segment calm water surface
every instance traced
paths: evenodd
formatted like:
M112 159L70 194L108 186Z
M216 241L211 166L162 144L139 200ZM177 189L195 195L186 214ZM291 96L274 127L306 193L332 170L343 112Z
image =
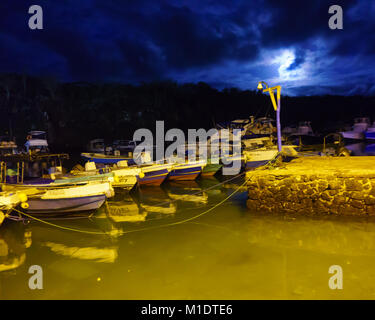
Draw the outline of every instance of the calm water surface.
M351 219L340 217L317 216L311 217L275 215L250 212L246 208L246 191L242 190L231 199L212 211L192 221L177 225L165 226L200 214L228 196L240 183L225 184L200 194L193 194L219 183L214 179L175 185L167 185L162 188L148 188L130 195L120 194L92 216L87 218L51 221L62 226L93 232L107 232L113 236L97 235L63 230L34 221L27 224L10 222L0 227L0 299L320 299L375 298L375 222L364 218ZM30 290L28 286L28 268L32 265L41 265L44 273L44 290ZM343 269L343 290L330 290L328 286L329 275L328 270L331 265L340 265ZM142 229L143 230L124 234L120 233Z

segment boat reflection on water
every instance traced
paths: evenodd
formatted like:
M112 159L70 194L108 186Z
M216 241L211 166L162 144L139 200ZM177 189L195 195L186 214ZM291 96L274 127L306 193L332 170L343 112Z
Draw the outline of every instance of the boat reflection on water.
M114 263L118 256L118 248L117 237L108 237L114 228L113 223L107 222L110 220L103 221L103 219L97 219L93 218L87 219L82 218L73 220L63 219L55 223L66 228L71 228L81 232L75 232L49 227L38 222L29 224L33 231L33 243L38 249L43 251L46 249L55 256L69 257L74 260L82 260L100 263ZM51 263L60 264L59 260L54 259ZM72 236L66 236L70 234Z
M171 183L170 182L166 188L166 192L171 199L176 201L191 202L198 204L208 204L208 194L204 191L202 189L197 182L193 181L185 182L186 181L178 183L177 182Z
M147 216L147 212L139 208L138 204L132 200L124 200L122 201L107 201L105 208L107 212L108 218L115 222L136 222L145 221Z
M147 188L139 192L137 200L138 200L141 207L147 212L151 214L174 215L177 211L177 206L175 202L171 201L171 199L168 195L163 188Z
M89 246L85 247L72 246L68 246L62 243L58 243L49 241L42 243L42 246L49 248L52 252L58 255L67 256L71 258L83 260L89 260L102 263L114 263L117 258L118 254L118 246L100 248L100 247Z
M345 145L346 148L350 151L352 156L362 156L367 155L365 151L366 145L364 142L359 142L361 143L357 143Z
M26 230L24 225L17 223L8 223L1 228L0 229L0 272L10 271L16 269L24 264L26 257L26 249L30 247L32 242L31 237L31 231Z

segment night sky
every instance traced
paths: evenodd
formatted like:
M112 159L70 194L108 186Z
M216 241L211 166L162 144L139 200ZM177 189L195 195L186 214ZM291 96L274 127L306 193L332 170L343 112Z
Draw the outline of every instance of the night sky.
M330 1L232 0L130 0L35 0L31 2L22 0L2 0L0 4L1 11L0 28L0 72L10 72L25 73L38 76L54 76L63 81L78 81L136 83L163 80L172 80L182 83L203 81L217 88L236 87L243 89L255 89L258 80L283 85L283 94L294 95L335 94L351 95L356 94L375 95L375 0ZM33 4L41 5L44 15L44 30L30 30L28 26L28 7ZM332 30L328 28L329 6L336 4L341 5L344 13L344 30Z

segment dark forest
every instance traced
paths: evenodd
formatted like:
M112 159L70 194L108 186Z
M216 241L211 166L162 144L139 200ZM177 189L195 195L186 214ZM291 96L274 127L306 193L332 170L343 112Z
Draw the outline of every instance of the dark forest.
M51 146L58 150L82 149L89 140L100 137L111 141L115 139L132 139L134 130L141 128L155 129L155 120L164 120L166 130L170 128L179 128L183 130L190 128L202 128L209 129L219 122L249 117L251 115L258 117L266 116L275 117L269 96L251 88L256 88L256 79L249 86L249 90L241 90L236 88L216 89L203 82L195 83L179 84L173 81L153 82L136 85L113 83L89 83L85 82L61 83L51 77L34 77L17 74L2 74L0 78L0 108L1 134L8 134L16 137L18 145L22 145L29 130L47 130ZM352 124L354 116L368 116L375 120L375 96L341 96L325 95L323 96L281 96L281 114L282 126L295 124L299 121L310 120L314 130L324 133L334 132Z

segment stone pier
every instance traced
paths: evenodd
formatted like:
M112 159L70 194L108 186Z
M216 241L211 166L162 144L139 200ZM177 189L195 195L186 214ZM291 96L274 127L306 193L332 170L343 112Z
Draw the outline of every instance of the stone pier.
M268 168L251 171L247 173L248 183L248 196L247 205L249 209L266 212L272 212L306 214L325 214L348 215L375 216L375 157L305 157L296 159L288 163L282 163Z

